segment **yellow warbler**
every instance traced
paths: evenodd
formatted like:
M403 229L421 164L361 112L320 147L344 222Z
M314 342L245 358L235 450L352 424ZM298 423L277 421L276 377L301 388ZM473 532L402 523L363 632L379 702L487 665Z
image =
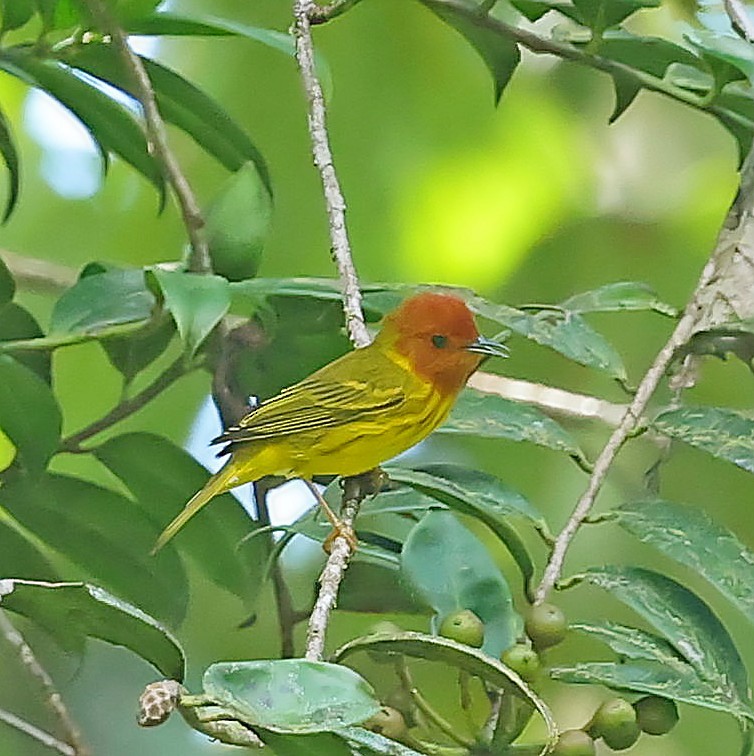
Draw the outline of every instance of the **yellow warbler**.
M153 550L158 551L213 497L240 485L271 474L310 481L314 475L354 476L368 471L419 442L445 420L461 388L487 355L507 356L507 348L480 336L472 314L462 300L448 295L426 292L412 296L384 319L382 328L372 344L342 356L253 409L235 426L229 428L212 442L226 444L221 453L230 455L228 461L200 490L161 534Z

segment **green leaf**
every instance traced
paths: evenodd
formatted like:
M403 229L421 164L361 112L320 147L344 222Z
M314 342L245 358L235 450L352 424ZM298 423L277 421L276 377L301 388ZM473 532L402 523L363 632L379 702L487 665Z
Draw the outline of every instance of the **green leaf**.
M660 413L651 424L654 430L707 452L718 458L726 460L750 472L754 472L754 421L732 410L710 407L684 407Z
M153 537L174 517L192 495L207 482L208 473L190 455L165 438L147 433L131 433L114 437L95 448L94 455L122 481L134 496L139 507L153 519L155 526ZM261 538L255 539L241 549L236 549L241 539L258 525L229 493L216 498L184 527L172 545L196 561L209 579L238 596L250 606L263 586L262 576L267 557L266 540ZM170 545L154 558L159 562L170 549Z
M587 582L608 591L621 602L629 606L659 631L702 680L718 688L731 707L749 707L748 675L742 660L728 632L709 607L694 593L668 577L642 568L608 566L600 569L594 568L580 576Z
M377 733L358 727L347 727L335 731L351 745L353 753L366 756L423 756L419 752Z
M255 165L249 161L225 182L207 210L205 230L215 272L231 281L253 278L257 272L261 258L262 250L270 229L272 214L272 199Z
M555 421L534 407L468 388L462 391L447 421L436 431L442 433L460 434L486 438L504 438L516 441L526 441L558 451L565 452L578 460L584 460L584 456L573 437Z
M627 75L622 72L615 71L611 73L615 94L615 102L613 110L607 122L612 124L627 110L643 87L637 81L635 77L631 75Z
M149 555L155 536L155 527L152 519L125 496L78 478L60 475L48 474L32 482L20 479L10 482L0 490L0 503L23 527L79 568L117 594L172 625L178 625L185 616L188 598L188 585L185 571L174 549L158 561Z
M353 752L346 742L338 735L332 732L319 732L307 734L284 734L258 728L258 734L265 744L277 756L353 756Z
M230 306L230 292L227 280L219 276L168 270L154 269L152 272L161 289L165 299L165 305L174 318L180 336L188 352L193 355L206 338L227 312Z
M642 660L654 662L676 670L685 675L691 674L696 675L688 663L683 660L675 649L665 639L640 629L630 627L607 621L589 623L572 623L569 628L589 635L608 645L611 649L623 659Z
M623 29L607 31L599 43L598 52L600 56L618 62L660 78L664 78L669 66L681 64L697 69L705 64L688 49L666 39L658 37L637 36Z
M10 514L7 510L0 506L0 576L13 575L20 578L50 580L56 579L58 574L49 561L50 550L34 535L21 526ZM0 490L0 502L4 496Z
M621 359L613 347L599 334L593 330L579 314L559 310L555 308L543 309L537 312L530 312L490 302L474 296L468 303L474 311L540 344L549 347L580 364L604 371L621 382L627 381L627 375Z
M1 257L0 258L0 307L4 306L12 300L16 290L15 281L9 269Z
M260 727L279 733L310 733L325 732L362 722L374 715L380 707L372 689L364 679L347 667L323 662L298 659L219 663L208 667L203 678L204 690L214 701L233 713L238 720L254 727Z
M42 331L34 317L24 308L12 301L0 307L0 342L32 339L43 336ZM30 350L17 352L14 356L17 361L32 370L47 383L51 383L51 358L49 352L43 351Z
M27 471L38 472L44 469L59 444L62 423L61 412L50 388L40 377L29 368L8 356L0 354L0 428L18 449L18 461Z
M426 612L425 608L410 595L401 581L398 569L355 559L350 565L341 584L338 596L338 608L342 611L370 613L390 613L413 614Z
M520 54L517 43L484 25L484 16L472 6L466 8L432 0L421 1L440 18L462 35L481 57L493 77L495 104L499 102L503 92L520 61Z
M698 30L685 37L700 53L709 66L715 80L716 90L720 91L728 82L745 79L754 84L754 52L750 43L740 38L728 35L724 35L705 30Z
M139 269L114 269L81 278L74 286L64 292L53 308L50 325L50 334L71 333L84 333L95 334L114 325L148 320L156 303L155 297L147 288L143 271Z
M615 520L622 528L703 577L742 611L750 621L754 623L754 552L747 547L729 530L715 523L704 510L661 500L630 502L615 510Z
M652 8L660 6L659 0L574 0L574 5L579 14L580 22L589 27L599 36L605 30L618 25L635 12L643 8Z
M481 541L462 525L450 511L430 510L412 530L404 545L401 557L401 573L416 592L436 613L435 623L438 627L446 616L460 609L469 609L479 617L485 628L483 651L496 658L506 649L515 643L523 628L522 619L513 606L510 589L504 577Z
M457 465L447 464L435 464L413 469L390 466L383 469L392 480L402 482L444 503L454 510L474 517L485 524L505 545L517 563L522 573L525 589L529 588L534 572L534 565L526 547L517 532L507 520L512 516L523 516L541 532L550 535L545 520L523 496L492 475Z
M32 16L34 11L31 0L0 0L0 34L20 28L26 24Z
M108 337L102 340L102 345L111 363L124 377L126 383L130 382L135 376L147 367L163 353L169 344L175 332L175 325L173 320L163 313L160 317L154 318L146 323L143 328L129 335Z
M672 306L661 301L654 290L649 286L640 282L625 281L605 285L593 290L574 295L562 302L560 306L565 310L578 313L597 312L643 311L650 310L672 317L677 317L677 309Z
M544 756L553 745L558 733L553 717L546 703L514 672L496 658L490 656L479 649L475 649L447 638L432 636L414 632L407 632L394 635L386 634L378 634L357 638L340 647L332 656L334 661L341 662L352 654L362 651L371 651L400 654L429 661L439 662L443 665L457 668L479 678L494 688L512 692L530 702L542 717L547 728L550 741L541 751L540 756Z
M82 122L102 151L110 151L121 157L154 185L162 198L164 194L164 181L157 165L149 153L142 126L127 107L100 89L95 81L55 59L36 57L33 48L19 48L0 49L0 69L46 92L67 108Z
M24 615L54 634L64 625L69 633L97 638L112 644L126 647L151 664L166 677L181 681L184 674L184 654L179 642L165 627L136 607L115 597L97 586L81 582L49 583L10 579L0 580L0 604L5 609Z
M10 125L3 111L0 108L0 154L9 173L9 188L4 211L2 217L2 223L6 222L14 210L18 199L20 188L20 167L18 155Z

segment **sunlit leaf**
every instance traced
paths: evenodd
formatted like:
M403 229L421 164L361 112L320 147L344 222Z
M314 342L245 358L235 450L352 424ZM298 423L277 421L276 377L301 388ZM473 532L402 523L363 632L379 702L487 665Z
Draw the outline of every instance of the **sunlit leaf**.
M126 647L150 663L166 677L180 681L184 673L184 656L180 644L165 627L138 608L115 597L97 586L81 582L50 583L10 579L0 580L0 604L3 608L26 616L56 636L62 625L69 634L92 637L117 645Z
M401 557L402 574L420 597L436 612L436 626L448 615L463 609L471 610L484 623L484 651L495 658L515 643L522 630L523 621L513 606L510 588L482 542L460 523L450 511L430 510L412 530L404 545Z
M715 523L704 510L667 501L652 500L627 503L615 510L615 520L622 528L700 575L736 605L750 621L754 623L754 552L747 547L729 530Z
M729 409L709 407L684 407L663 412L656 417L652 423L654 430L705 451L718 458L726 460L750 472L754 472L754 420Z
M367 682L350 668L325 662L300 659L220 663L210 666L203 676L203 686L206 694L244 723L283 733L311 733L331 731L338 728L363 722L379 710L379 703Z

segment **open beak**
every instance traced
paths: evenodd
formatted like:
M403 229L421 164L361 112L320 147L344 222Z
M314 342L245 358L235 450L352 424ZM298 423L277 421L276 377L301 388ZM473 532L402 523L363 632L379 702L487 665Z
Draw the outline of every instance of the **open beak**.
M480 335L476 340L465 347L465 350L488 357L500 357L504 358L509 356L509 349L503 344Z

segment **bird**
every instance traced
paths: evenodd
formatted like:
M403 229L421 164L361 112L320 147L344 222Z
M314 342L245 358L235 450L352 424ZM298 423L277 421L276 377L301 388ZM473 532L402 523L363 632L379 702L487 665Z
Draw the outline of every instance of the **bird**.
M481 336L468 305L455 295L426 291L410 296L384 318L380 331L368 346L346 353L297 383L255 406L237 425L229 427L210 443L224 445L217 456L228 456L226 463L189 501L158 537L152 553L159 551L210 499L235 487L271 475L303 479L316 492L311 483L312 477L332 475L347 477L364 474L415 445L444 422L465 382L487 357L507 357L507 346Z

